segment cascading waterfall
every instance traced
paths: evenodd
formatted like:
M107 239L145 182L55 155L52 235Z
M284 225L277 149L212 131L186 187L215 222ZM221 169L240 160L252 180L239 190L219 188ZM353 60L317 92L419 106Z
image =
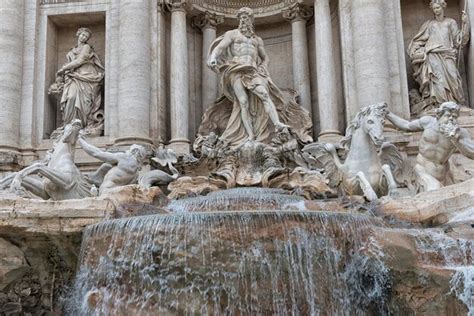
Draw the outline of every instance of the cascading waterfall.
M420 255L420 260L427 265L434 265L448 269L454 272L450 282L451 287L450 292L454 294L465 304L468 309L468 316L474 316L474 243L472 240L452 238L436 230L426 230L412 232L415 237L417 249ZM464 215L460 214L457 218Z
M107 221L90 227L84 232L79 269L67 312L76 315L163 315L171 314L188 315L196 314L261 315L265 314L288 315L360 315L369 313L384 314L388 312L387 303L391 284L388 270L381 259L383 255L371 237L372 227L381 225L380 221L369 216L318 212L284 211L234 212L221 212L155 215Z

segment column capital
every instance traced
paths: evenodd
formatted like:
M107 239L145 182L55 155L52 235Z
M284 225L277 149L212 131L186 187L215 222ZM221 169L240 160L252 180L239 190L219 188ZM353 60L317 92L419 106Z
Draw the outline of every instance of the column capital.
M207 11L204 13L202 13L196 16L192 19L192 25L202 30L203 30L207 28L216 28L216 26L224 22L224 16L213 13Z
M184 12L189 11L192 9L192 5L189 0L163 0L164 2L164 4L171 12L176 11L182 11Z
M312 17L313 13L313 11L307 6L300 3L295 3L283 11L282 12L283 18L287 20L292 23L298 21L306 21Z

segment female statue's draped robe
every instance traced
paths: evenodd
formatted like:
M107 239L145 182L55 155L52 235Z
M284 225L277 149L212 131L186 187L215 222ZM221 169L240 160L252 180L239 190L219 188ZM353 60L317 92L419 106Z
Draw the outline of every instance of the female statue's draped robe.
M63 93L60 101L63 114L64 125L70 123L75 119L81 120L82 126L87 127L92 121L91 115L98 111L101 105L101 89L104 76L104 67L99 58L90 45L86 44L80 48L76 47L71 49L67 55L67 62L69 63L82 58L84 62L79 66L66 74L66 78Z
M444 21L431 20L424 23L420 30L411 41L408 48L408 54L412 60L412 64L414 72L414 77L420 86L420 92L423 99L431 98L434 103L439 104L448 101L453 101L459 104L464 104L465 102L462 86L462 81L457 66L458 52L459 48L467 42L470 34L461 34L456 21L450 18L444 18Z

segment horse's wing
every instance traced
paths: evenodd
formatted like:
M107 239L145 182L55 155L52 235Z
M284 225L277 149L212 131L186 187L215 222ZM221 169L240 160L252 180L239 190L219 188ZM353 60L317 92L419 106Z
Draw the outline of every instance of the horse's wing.
M379 155L382 164L388 164L397 182L403 182L403 179L405 160L401 153L396 146L388 142L384 142L379 153Z
M309 165L318 167L324 169L324 174L328 179L330 187L338 187L342 179L342 173L338 166L337 155L335 147L330 144L313 143L306 145L303 149L303 156Z
M166 166L169 164L175 164L177 161L177 157L173 150L170 149L158 148L155 153L155 157L152 158L153 161L158 162L162 167Z

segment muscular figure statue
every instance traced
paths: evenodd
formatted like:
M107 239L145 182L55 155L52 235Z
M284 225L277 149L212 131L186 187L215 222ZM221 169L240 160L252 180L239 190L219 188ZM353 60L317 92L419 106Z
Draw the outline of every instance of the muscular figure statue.
M208 59L208 66L215 71L221 73L221 83L225 96L234 102L238 102L240 109L240 117L233 117L240 120L244 127L248 140L256 140L263 131L256 126L263 117L258 118L256 106L250 97L256 96L263 105L266 114L270 119L276 129L280 130L288 126L281 122L276 106L271 97L272 82L268 74L268 57L265 51L262 39L254 34L253 11L247 7L239 10L238 17L240 21L239 28L225 33L223 37L217 39L211 46L212 51ZM231 118L230 123L235 122Z
M467 130L459 127L457 123L457 118L459 114L460 106L453 102L444 102L436 111L438 117L425 116L410 122L403 119L392 113L387 114L387 118L398 128L405 131L423 131L419 145L419 153L416 159L415 171L417 191L429 191L437 189L447 184L452 180L449 171L449 167L448 160L456 149L469 158L474 160L474 142L471 138Z
M122 152L113 153L104 151L86 142L82 135L80 136L78 141L82 148L90 155L111 165L111 166L105 175L99 189L99 195L113 188L130 184L136 183L138 179L138 172L146 155L146 151L144 147L139 145L132 145L129 150L124 153Z

